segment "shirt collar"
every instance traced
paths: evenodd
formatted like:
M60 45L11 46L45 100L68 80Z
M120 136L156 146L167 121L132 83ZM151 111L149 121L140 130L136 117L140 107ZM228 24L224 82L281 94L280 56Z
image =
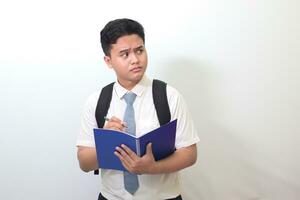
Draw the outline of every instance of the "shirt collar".
M146 88L150 85L151 87L151 81L145 74L142 79L141 79L139 83L138 83L132 88L131 92L135 93L137 96L141 96ZM116 81L115 85L114 83L114 88L119 99L123 98L124 95L129 92L129 91L122 86L120 85L118 81Z

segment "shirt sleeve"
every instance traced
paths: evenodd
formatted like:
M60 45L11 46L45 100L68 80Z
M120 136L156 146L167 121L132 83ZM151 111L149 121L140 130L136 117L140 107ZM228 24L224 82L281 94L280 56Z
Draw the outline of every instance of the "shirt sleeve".
M93 129L97 128L97 124L95 116L95 111L97 103L99 97L99 93L97 92L89 96L84 106L82 114L81 119L80 129L76 144L78 146L96 147L95 146Z
M170 109L171 115L171 120L173 120L177 119L177 128L175 145L177 149L190 146L200 141L199 140L198 134L191 116L189 112L188 108L182 96L177 90L172 87L168 85L167 88L167 92Z

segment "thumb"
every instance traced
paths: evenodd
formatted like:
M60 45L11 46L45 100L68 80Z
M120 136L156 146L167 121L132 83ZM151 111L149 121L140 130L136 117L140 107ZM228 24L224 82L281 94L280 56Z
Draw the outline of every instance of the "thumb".
M146 150L146 154L152 154L152 143L149 143L147 146Z

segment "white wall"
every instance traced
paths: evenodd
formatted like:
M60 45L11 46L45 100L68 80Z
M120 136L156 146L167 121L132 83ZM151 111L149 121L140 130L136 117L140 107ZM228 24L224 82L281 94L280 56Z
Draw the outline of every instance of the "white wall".
M14 1L0 2L0 89L1 93L0 108L1 139L0 144L0 199L12 200L23 199L37 200L68 199L96 199L99 185L99 177L81 172L77 164L75 143L78 132L81 109L87 95L114 80L114 74L107 69L102 59L102 54L99 42L99 32L107 21L120 17L134 18L142 23L146 30L146 43L150 59L148 73L152 77L160 78L179 89L188 103L200 136L198 164L182 172L185 199L224 200L297 200L300 195L300 182L299 139L300 81L299 56L300 48L299 1L289 0L238 1L234 0L223 1L219 0L140 2L142 1L75 1L59 0L46 2L30 0L26 1Z

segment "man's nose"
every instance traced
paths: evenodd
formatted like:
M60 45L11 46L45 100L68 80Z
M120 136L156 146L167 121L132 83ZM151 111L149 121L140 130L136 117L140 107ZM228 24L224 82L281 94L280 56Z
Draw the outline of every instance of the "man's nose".
M137 63L139 61L138 57L139 56L134 53L132 53L131 56L131 64Z

